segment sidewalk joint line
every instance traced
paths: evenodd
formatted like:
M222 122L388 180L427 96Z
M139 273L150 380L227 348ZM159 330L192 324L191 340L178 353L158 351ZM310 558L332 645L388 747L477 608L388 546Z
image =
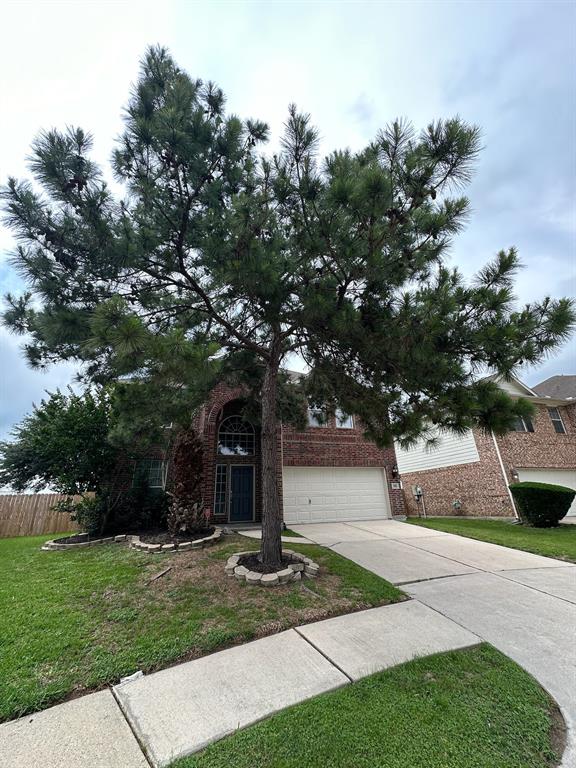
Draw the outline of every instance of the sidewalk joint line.
M147 763L149 764L150 768L157 768L157 767L148 753L138 735L135 731L117 693L113 684L110 689L114 699L120 711L140 749Z
M572 606L576 605L574 601L560 596L551 594L551 593L532 585L525 584L507 577L504 575L510 571L501 571L493 573L493 575L498 576L509 582L525 588L530 589L540 594L546 595L548 597L553 599L560 600ZM517 570L546 570L541 568L537 568L535 569L514 569Z
M434 581L443 579L464 577L468 576L472 576L479 572L486 573L480 569L461 574L446 574L438 576L434 576L426 578L418 579L410 581L400 582L393 583L393 585L398 587L405 586L413 584L425 583L430 581Z
M428 604L422 598L416 597L418 598L413 598L415 602L419 602L426 607L442 616L446 619L452 622L466 631L470 634L478 638L478 643L473 644L476 645L485 642L491 642L459 621L441 611L441 610Z
M342 674L347 678L350 683L354 682L353 678L349 675L325 653L308 638L300 632L298 627L293 628L296 632L296 633L322 656L335 668Z
M459 565L463 565L470 568L475 568L477 571L485 573L494 573L492 572L480 567L471 565L470 563L428 550L409 543L407 539L400 542L420 551L445 559L450 562L458 563ZM453 576L470 575L468 574L451 574ZM429 537L416 537L419 539Z

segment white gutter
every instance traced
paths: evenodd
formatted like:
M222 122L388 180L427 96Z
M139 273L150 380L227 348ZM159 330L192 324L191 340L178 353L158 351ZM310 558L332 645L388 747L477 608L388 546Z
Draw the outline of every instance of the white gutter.
M506 473L499 448L495 435L492 430L491 433L502 474L504 481L505 486L507 490L515 517L519 520L519 516L515 504L512 492L510 490Z

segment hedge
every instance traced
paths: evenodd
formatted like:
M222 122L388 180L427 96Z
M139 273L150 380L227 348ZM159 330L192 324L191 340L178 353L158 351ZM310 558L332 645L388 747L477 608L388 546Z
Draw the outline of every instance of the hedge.
M509 487L513 495L521 521L535 527L552 527L557 526L559 522L567 513L576 494L573 489L553 484L526 481L512 484Z

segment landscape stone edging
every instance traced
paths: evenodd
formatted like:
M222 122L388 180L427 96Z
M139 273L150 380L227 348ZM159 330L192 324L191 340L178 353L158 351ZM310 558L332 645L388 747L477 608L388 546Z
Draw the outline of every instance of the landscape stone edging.
M130 536L129 547L140 551L144 551L152 554L173 551L183 551L191 549L201 549L207 546L211 546L219 540L223 534L221 528L215 528L214 532L209 536L197 540L178 543L159 544L155 544L141 541L139 536Z
M283 585L306 578L316 578L320 569L319 565L305 555L283 548L283 554L289 555L292 559L299 562L293 562L275 573L265 574L250 570L239 563L241 557L249 555L256 555L259 551L245 551L236 553L228 558L225 568L226 574L253 586L260 586L265 587Z
M216 528L210 536L193 541L176 544L153 544L141 541L139 536L135 535L119 535L86 541L81 541L74 543L59 543L58 540L52 540L45 543L41 548L43 551L66 550L70 550L89 547L109 543L128 543L129 547L141 551L146 551L149 553L158 553L172 551L177 551L191 549L200 549L213 544L221 538L222 532L221 528Z
M70 550L80 548L84 548L92 546L96 546L101 544L119 542L125 542L129 537L126 535L118 535L116 536L106 537L98 539L94 539L87 541L82 541L74 543L59 543L59 540L53 540L45 542L46 543L40 548L45 551L56 550Z

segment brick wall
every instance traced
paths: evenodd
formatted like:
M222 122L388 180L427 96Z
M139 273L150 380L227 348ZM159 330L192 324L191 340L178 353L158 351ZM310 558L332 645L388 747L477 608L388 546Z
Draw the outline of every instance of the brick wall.
M539 468L572 469L576 468L576 404L571 406L558 408L567 434L559 434L555 432L547 407L538 405L532 420L535 432L512 432L498 439L503 462L511 483L512 479L511 470L515 468Z
M407 514L416 516L420 512L412 492L412 486L418 485L423 489L426 514L433 516L453 515L474 516L510 516L514 514L507 489L505 484L492 437L474 429L474 436L480 459L476 462L418 472L407 473L402 475ZM451 503L458 499L462 504L461 511L455 511Z
M283 466L295 466L374 467L385 468L386 472L392 515L405 515L403 492L390 486L393 481L392 469L396 464L395 448L380 449L372 442L365 438L360 424L355 423L352 429L337 428L332 417L324 427L309 427L303 431L298 431L289 425L283 425Z
M226 456L217 454L217 434L223 415L227 415L226 408L243 397L244 391L240 388L233 388L220 384L213 391L208 402L200 411L194 421L194 427L203 440L204 454L204 484L203 488L204 506L213 512L214 508L216 464L254 465L255 520L260 522L262 511L261 474L260 441L259 430L256 430L255 455L251 456ZM215 516L216 522L225 522L227 516Z
M576 404L559 408L566 431L565 435L556 433L546 406L536 405L536 411L532 419L535 432L511 432L497 440L507 477L506 484L501 470L492 437L475 429L474 434L480 458L478 462L419 472L406 473L402 477L408 515L418 515L418 506L412 494L412 485L420 485L425 495L426 513L431 515L496 516L510 516L514 514L506 485L514 480L512 470L516 468L530 468L572 469L576 467ZM460 512L453 510L452 503L455 499L463 502Z
M394 448L381 450L364 438L361 428L347 429L337 429L333 420L328 427L310 428L302 432L295 430L289 425L282 425L278 433L278 452L280 459L277 470L277 480L282 500L282 466L307 466L382 467L386 469L392 515L404 515L404 501L402 490L391 488L392 468L396 462ZM259 438L257 433L256 455L252 457L225 457L216 454L217 431L225 408L243 396L242 388L233 389L220 384L212 393L208 402L196 416L194 427L204 438L204 499L206 508L214 509L215 469L217 463L255 464L255 495L256 521L261 520L262 506L261 481L260 477L261 469Z
M115 490L129 490L133 485L136 467L139 458L151 458L163 460L168 462L167 487L170 485L170 474L171 448L169 442L170 438L167 434L167 441L166 446L157 445L142 449L141 454L136 454L132 455L126 454L120 458L116 467L114 474L110 479L110 486Z

